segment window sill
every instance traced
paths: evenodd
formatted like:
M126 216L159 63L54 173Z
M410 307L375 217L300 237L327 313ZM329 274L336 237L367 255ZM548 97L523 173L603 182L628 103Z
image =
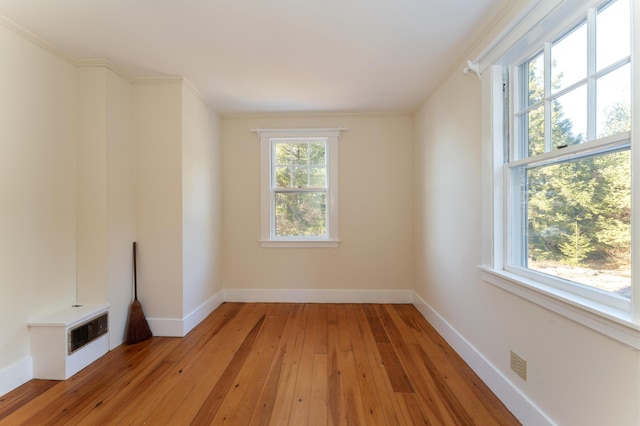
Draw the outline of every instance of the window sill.
M274 248L335 248L339 246L340 242L339 240L259 240L261 247Z
M629 313L581 297L519 276L502 270L497 270L483 266L478 266L483 273L483 280L489 283L565 317L640 351L640 325L632 321Z

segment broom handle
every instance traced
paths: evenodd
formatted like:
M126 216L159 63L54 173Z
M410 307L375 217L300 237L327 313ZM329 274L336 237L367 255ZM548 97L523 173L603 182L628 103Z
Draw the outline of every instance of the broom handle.
M133 245L133 255L134 265L133 263L134 271L134 300L137 300L137 277L136 258L136 243L134 240Z

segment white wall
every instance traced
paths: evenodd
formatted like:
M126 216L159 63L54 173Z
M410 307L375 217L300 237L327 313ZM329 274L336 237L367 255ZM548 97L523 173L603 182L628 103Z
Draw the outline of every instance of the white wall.
M136 230L138 250L138 297L148 318L179 320L183 317L182 268L182 185L181 120L182 80L165 82L142 82L134 87L134 100L136 155ZM150 320L152 331L157 334L153 324Z
M412 196L412 120L410 115L373 114L369 115L308 115L232 116L223 118L223 280L226 291L257 289L322 290L411 290L413 281L412 234L413 207ZM349 131L343 132L339 144L339 222L341 245L337 248L261 248L258 242L260 234L260 146L256 133L249 132L251 128L316 128L346 126Z
M183 84L182 105L183 128L182 133L182 221L183 247L183 312L185 316L192 313L222 290L221 276L222 272L222 210L221 121L189 86Z
M514 387L499 395L505 401L514 401L518 390L551 419L561 425L640 425L640 357L637 351L484 282L476 266L482 262L481 135L481 86L476 76L461 73L465 64L461 63L415 115L415 268L415 290L420 297L469 344L456 347L461 352L478 351L467 361L483 368L478 371L485 381L501 382L500 374ZM522 381L509 367L511 349L527 360L527 381ZM541 417L528 414L526 409L511 405L511 409L527 424L537 424ZM484 360L496 369L487 369Z
M134 199L134 174L135 156L133 133L133 85L109 69L106 74L107 98L106 110L108 143L107 148L107 190L106 194L107 202L106 210L107 228L106 242L107 286L107 300L110 304L109 318L110 336L110 348L113 349L125 340L125 330L128 317L129 306L132 300L133 265L132 252L132 243L135 239L136 223Z
M0 23L0 48L3 58L0 62L0 182L0 395L19 384L13 381L24 379L25 366L30 365L29 335L26 322L69 306L75 302L76 277L75 118L76 108L75 97L76 69L72 64L42 49L4 26Z
M78 299L79 303L107 303L107 248L106 244L107 232L107 123L106 105L107 101L106 69L102 67L78 68L77 99L78 104L77 121L77 134L76 165L77 181L76 187L77 195L77 268Z

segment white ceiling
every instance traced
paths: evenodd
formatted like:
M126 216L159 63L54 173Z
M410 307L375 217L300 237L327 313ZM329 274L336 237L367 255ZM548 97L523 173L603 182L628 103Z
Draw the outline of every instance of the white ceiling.
M514 0L0 0L0 14L78 59L108 58L136 78L156 76L183 76L197 88L214 110L223 113L252 112L343 112L410 111L417 107L440 80L474 43L483 29L497 13Z

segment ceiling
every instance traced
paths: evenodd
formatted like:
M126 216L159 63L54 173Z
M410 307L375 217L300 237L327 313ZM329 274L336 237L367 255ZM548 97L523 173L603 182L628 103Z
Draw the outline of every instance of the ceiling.
M0 14L77 59L107 58L136 78L167 76L183 76L197 89L215 111L222 113L269 112L389 112L414 110L475 42L483 29L511 0L0 0Z

